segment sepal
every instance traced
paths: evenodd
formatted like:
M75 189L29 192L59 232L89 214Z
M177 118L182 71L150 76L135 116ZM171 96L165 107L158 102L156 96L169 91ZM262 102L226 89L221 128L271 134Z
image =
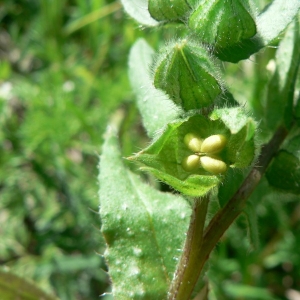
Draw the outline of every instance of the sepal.
M141 168L150 172L160 180L168 184L185 195L197 197L202 196L221 183L228 169L233 168L243 168L249 166L252 162L255 156L254 130L251 134L248 129L255 124L253 120L245 115L242 119L241 112L237 113L238 108L232 108L225 111L221 109L216 110L207 118L202 115L195 114L185 119L175 121L169 124L159 138L154 141L150 146L128 159L139 162L146 166ZM218 146L218 153L215 152L216 147L212 147L213 152L202 152L194 151L187 145L185 137L191 134L198 137L204 141L214 136L222 136L222 147ZM239 126L232 126L233 121L226 124L225 113L231 113L232 117L240 116L236 120L242 124ZM198 162L194 159L187 163L188 156L194 158L195 155L199 157L199 166L197 167ZM238 127L239 131L235 131Z
M220 78L220 73L219 69L211 56L205 48L199 44L186 39L182 39L171 44L165 47L160 53L153 68L154 76L154 86L166 92L172 100L186 111L210 106L223 91L223 84Z
M246 40L248 40L256 34L256 24L247 0L201 0L196 10L191 15L189 19L189 26L200 38L202 42L211 46L216 54L221 53L227 48L230 48L239 44Z

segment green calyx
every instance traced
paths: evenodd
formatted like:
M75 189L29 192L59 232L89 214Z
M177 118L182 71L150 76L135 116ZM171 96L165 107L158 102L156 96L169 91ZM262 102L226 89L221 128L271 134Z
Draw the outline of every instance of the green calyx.
M169 123L163 134L148 147L129 159L135 161L143 163L146 166L141 169L149 171L160 180L168 184L177 190L189 196L202 196L218 185L223 180L228 168L243 168L249 166L253 160L255 152L254 135L252 128L253 120L245 116L242 119L236 112L240 108L232 108L232 117L237 116L236 122L240 122L240 125L235 127L227 123L223 118L228 112L221 109L214 111L209 118L196 114L186 119ZM238 132L234 131L239 127Z
M190 1L184 0L175 0L171 1L167 0L149 0L148 4L148 8L150 13L153 18L159 21L174 21L181 20L185 19L191 8L190 4L191 0Z
M211 45L216 53L220 53L225 49L237 45L243 41L252 38L256 33L256 25L251 12L250 6L247 0L201 0L196 9L191 15L189 19L189 27L199 36L201 41L206 44Z
M159 55L153 68L154 74L154 86L166 92L172 100L186 111L210 106L223 91L218 68L216 66L207 50L197 43L184 39L165 47Z

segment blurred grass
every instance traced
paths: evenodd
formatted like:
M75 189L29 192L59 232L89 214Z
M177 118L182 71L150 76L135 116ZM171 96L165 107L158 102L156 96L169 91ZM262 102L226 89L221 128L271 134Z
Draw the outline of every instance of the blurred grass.
M107 120L112 112L132 98L127 77L127 57L129 48L137 37L143 33L137 30L137 24L124 15L120 2L99 0L73 0L13 1L7 0L0 4L0 140L1 144L0 153L0 263L18 274L32 279L46 290L57 294L60 299L96 299L110 287L105 271L105 265L100 254L105 250L99 233L100 223L97 213L99 204L97 176L98 155L101 151L102 135L107 125Z
M138 37L143 36L153 45L159 45L161 35L170 36L169 32L153 30L139 30L139 26L125 15L119 2L106 0L4 0L0 5L0 228L0 263L18 274L32 279L46 291L54 293L61 299L97 299L110 288L104 261L100 255L104 250L104 244L99 233L97 168L102 139L110 115L121 106L126 112L121 131L121 140L125 156L137 151L142 131L139 126L131 126L139 123L137 110L131 101L132 97L127 75L127 57L131 46ZM300 258L298 252L300 244L299 197L286 196L270 192L264 181L261 188L253 197L258 215L260 234L260 247L254 251L249 244L245 229L245 221L241 217L223 239L212 257L210 274L212 299L256 299L257 295L268 299L270 290L280 299L287 299L287 291L300 288ZM274 49L269 49L251 61L235 65L226 65L227 73L226 80L241 104L247 101L259 120L262 116L262 101L266 85L271 75L266 67L274 56ZM262 7L263 1L255 0ZM252 290L249 286L258 287Z

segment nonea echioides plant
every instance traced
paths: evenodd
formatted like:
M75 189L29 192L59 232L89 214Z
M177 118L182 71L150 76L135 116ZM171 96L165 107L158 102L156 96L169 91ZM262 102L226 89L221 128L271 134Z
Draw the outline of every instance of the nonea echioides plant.
M183 300L196 299L278 299L272 290L255 287L255 282L238 280L236 290L226 269L230 264L222 266L227 278L219 279L217 269L221 268L211 254L223 235L234 221L240 216L245 216L247 234L240 238L241 248L244 240L248 239L248 248L259 252L258 241L257 209L267 193L281 193L290 197L299 195L300 170L299 73L300 51L299 14L300 2L296 0L285 1L281 0L266 1L263 10L255 0L178 0L174 1L158 0L122 0L126 12L145 27L156 27L155 32L169 32L159 36L169 36L173 33L171 40L161 41L157 49L152 49L144 39L139 39L132 47L129 57L129 76L145 130L149 138L147 146L124 159L120 149L118 136L122 134L116 125L110 125L107 131L100 162L100 215L102 223L101 230L107 245L104 257L107 263L111 284L110 298L117 299ZM267 61L262 59L267 53L275 66L262 84L257 80L246 79L250 76L249 61L257 72L257 76L262 76L260 66L263 62L267 73ZM238 62L238 71L246 67L245 75L233 77L231 71ZM229 280L232 288L225 287L217 280ZM140 167L139 173L133 172L134 166Z

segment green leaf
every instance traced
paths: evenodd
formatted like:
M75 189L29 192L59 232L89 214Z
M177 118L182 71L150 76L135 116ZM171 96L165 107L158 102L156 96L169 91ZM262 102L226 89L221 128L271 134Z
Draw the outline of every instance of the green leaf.
M148 10L148 0L121 0L125 10L130 16L143 25L150 26L156 26L160 23L156 21L156 20L152 18Z
M189 19L189 27L196 32L202 42L208 44L213 48L215 53L224 52L224 49L240 44L244 40L250 39L252 37L256 34L256 25L252 15L251 14L249 4L244 0L231 0L227 1L213 0L202 0L195 11L191 15Z
M183 20L186 16L189 13L190 9L189 3L185 0L173 0L171 5L170 0L148 0L149 2L148 8L150 13L153 18L159 21L170 21Z
M38 300L42 299L49 300L54 300L58 298L47 294L37 287L34 283L24 279L12 273L7 272L0 269L0 290L1 300L21 299L22 300Z
M100 164L100 214L102 222L102 232L107 244L107 249L104 254L109 267L109 272L112 282L112 290L115 299L162 299L166 298L168 287L172 279L188 225L188 220L191 213L190 207L182 197L157 191L148 185L142 182L138 176L132 173L124 166L118 147L117 138L110 131L104 144Z
M160 53L154 65L154 84L156 88L161 89L167 93L176 104L181 106L185 111L206 107L212 104L216 98L222 93L222 84L220 78L220 72L207 50L200 45L187 39L182 39L166 46Z
M244 126L248 125L249 127L248 131L247 140L250 140L254 135L256 126L252 118L251 118L245 114L244 110L240 107L230 107L232 108L227 108L215 109L212 113L210 117L212 120L221 119L231 131L234 134L238 133Z
M300 2L297 0L291 0L287 1L283 0L274 0L271 4L267 6L257 18L257 23L258 33L262 40L264 45L268 45L278 38L278 37L286 28L293 20L297 15L299 11L300 7Z
M210 117L213 120L220 119L229 129L232 135L232 136L228 143L228 160L231 161L232 166L238 168L244 168L250 165L254 158L254 154L256 150L257 146L255 139L255 134L257 126L255 122L251 117L247 116L241 107L234 107L228 108L217 109L213 111Z
M283 122L288 128L292 122L293 112L293 105L295 84L300 62L300 42L299 23L294 21L290 26L281 42L276 54L276 70L269 84L265 112L265 119L269 128L273 129L279 126Z
M184 180L177 179L177 178L162 171L152 168L148 167L144 167L140 170L149 171L155 176L162 181L167 183L172 186L176 190L177 190L186 195L194 197L204 196L205 194L215 187L219 185L220 181L216 176L211 176L191 175ZM143 162L144 157L140 157L139 161Z
M243 168L249 166L254 158L255 146L253 133L249 138L249 124L253 124L253 120L249 118L238 118L235 122L242 122L244 126L238 132L232 131L230 127L227 127L220 117L221 115L225 118L225 112L221 113L220 109L218 113L212 112L213 118L205 118L204 116L196 114L188 118L170 123L160 137L158 138L147 148L138 153L129 159L145 164L144 169L153 173L156 177L170 185L175 189L189 196L201 196L205 194L220 183L224 179L224 175L212 171L203 164L202 157L208 157L215 158L220 161L228 167L235 168ZM191 133L203 140L215 135L221 135L225 137L227 141L225 146L220 153L213 155L199 151L194 152L184 142L185 137ZM199 157L200 160L199 167L188 169L185 166L186 158L194 155ZM230 123L234 130L239 127ZM233 111L237 110L233 107ZM230 110L226 112L230 113Z
M266 176L270 185L276 189L284 192L288 192L296 194L296 195L300 193L300 163L299 159L292 154L284 150L280 150L274 158L270 166L267 171Z
M168 123L176 119L181 112L167 96L162 91L155 89L150 78L149 66L152 64L154 52L150 46L142 39L139 39L131 49L129 59L129 74L132 87L137 98L137 105L142 116L144 126L146 129L149 136L153 137L157 131L164 127Z
M292 21L297 15L300 8L300 0L274 0L271 4L266 7L256 18L256 27L257 33L254 37L245 40L241 42L237 45L233 45L232 47L228 47L216 54L222 60L223 60L235 63L241 60L249 58L253 54L257 52L264 47L271 44L275 41L278 37L286 28Z

